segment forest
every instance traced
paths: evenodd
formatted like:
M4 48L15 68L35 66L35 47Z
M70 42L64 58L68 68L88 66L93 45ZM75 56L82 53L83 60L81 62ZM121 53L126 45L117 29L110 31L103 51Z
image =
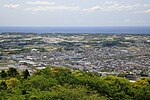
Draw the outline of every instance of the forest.
M0 72L0 100L150 100L150 78L141 78L137 80L137 81L133 83L128 80L127 79L115 76L108 76L102 77L97 74L98 73L85 72L77 70L73 71L67 68L55 67L50 67L50 66L46 68L41 70L37 70L36 72L31 75L29 74L28 70L25 70L21 72L14 68L9 68L8 72L4 70Z

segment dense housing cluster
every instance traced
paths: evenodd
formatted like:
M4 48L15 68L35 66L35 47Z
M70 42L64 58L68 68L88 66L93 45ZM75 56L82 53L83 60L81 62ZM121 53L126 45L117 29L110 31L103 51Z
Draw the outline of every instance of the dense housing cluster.
M49 65L54 66L66 67L72 70L78 70L89 72L94 72L98 73L103 76L108 75L114 75L128 78L134 80L140 77L150 77L150 35L141 34L83 34L62 34L58 33L54 34L41 34L27 33L29 34L23 33L0 33L0 70L6 70L12 67L16 68L21 71L27 69L31 74L37 70L35 69L42 69Z

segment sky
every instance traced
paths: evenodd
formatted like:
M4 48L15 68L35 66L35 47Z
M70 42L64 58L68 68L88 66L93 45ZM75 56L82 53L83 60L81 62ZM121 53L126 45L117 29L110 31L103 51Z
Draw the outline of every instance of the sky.
M150 0L0 0L0 26L150 26Z

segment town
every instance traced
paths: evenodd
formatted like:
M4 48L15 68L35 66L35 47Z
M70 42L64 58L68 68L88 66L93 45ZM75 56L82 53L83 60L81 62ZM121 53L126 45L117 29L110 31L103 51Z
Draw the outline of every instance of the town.
M66 67L72 70L79 70L89 72L95 72L102 76L110 75L114 75L127 78L133 80L135 80L140 77L150 77L150 35L148 34L83 34L51 33L40 34L32 33L6 33L0 33L0 70L7 70L12 67L17 69L21 71L28 69L31 75L37 69L42 69L48 66L53 66Z

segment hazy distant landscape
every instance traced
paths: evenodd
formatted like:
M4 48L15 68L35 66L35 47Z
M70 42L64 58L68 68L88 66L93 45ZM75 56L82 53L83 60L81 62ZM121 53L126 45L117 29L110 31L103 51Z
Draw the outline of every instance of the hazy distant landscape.
M143 75L148 77L150 74L150 57L149 59L150 53L150 35L148 34L143 35L137 34L139 35L133 34L77 34L65 34L61 33L51 34L45 34L25 33L1 33L0 35L1 65L2 69L6 68L7 70L10 66L20 69L18 70L23 70L27 69L31 70L31 74L37 68L42 68L46 66L58 66L70 68L74 70L79 70L91 72L96 72L100 74L112 74L116 75L122 74L126 75L127 74L131 74L134 79L135 80Z

